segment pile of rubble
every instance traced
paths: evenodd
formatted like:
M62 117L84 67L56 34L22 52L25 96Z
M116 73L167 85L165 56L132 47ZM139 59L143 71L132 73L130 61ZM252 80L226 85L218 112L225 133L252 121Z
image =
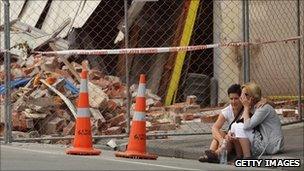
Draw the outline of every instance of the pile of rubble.
M42 135L57 136L61 136L72 135L75 127L76 107L79 88L81 65L77 63L68 61L62 57L50 56L32 55L25 60L15 62L11 64L13 85L12 94L12 117L13 129L18 137L28 138L39 137ZM119 77L107 75L97 70L89 69L88 76L89 97L92 126L93 135L107 135L120 134L125 132L127 127L126 114L126 102L127 97L126 86L121 82ZM181 123L181 120L190 120L201 116L194 114L200 111L200 106L195 103L197 97L193 96L189 96L186 102L164 107L161 102L161 98L154 94L147 88L146 96L147 110L147 131L165 131L177 129ZM137 90L137 85L133 85L129 88L132 95L133 104L131 108L131 121ZM3 97L2 97L1 125L4 125L4 111ZM2 64L0 72L0 75L4 75L4 68ZM3 78L0 83L3 84Z
M65 136L74 134L77 100L79 91L81 64L74 62L70 62L66 59L59 56L50 56L32 55L25 60L14 61L11 66L12 72L13 87L11 96L12 98L12 122L15 137L28 138L47 136ZM126 85L122 83L119 77L104 74L100 71L93 69L89 69L88 78L89 97L91 117L92 129L94 135L112 135L125 133L127 128L126 111L127 96ZM196 96L188 96L185 102L176 104L169 106L163 106L160 97L152 93L148 88L146 94L147 113L146 114L147 122L146 126L148 131L154 132L161 131L172 131L180 128L180 125L188 121L210 123L214 123L223 107L211 108L202 108L196 102ZM4 66L1 64L0 74L1 111L0 136L3 136L4 120L4 112L3 95L5 90L3 85L4 81ZM130 90L132 97L131 116L130 120L132 120L135 99L137 92L137 85L131 85ZM295 110L285 111L276 111L286 117L295 117ZM283 105L278 103L276 106Z

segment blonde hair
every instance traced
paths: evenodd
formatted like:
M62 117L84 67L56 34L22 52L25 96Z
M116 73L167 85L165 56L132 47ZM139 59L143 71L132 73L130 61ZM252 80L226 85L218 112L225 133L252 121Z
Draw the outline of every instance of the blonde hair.
M249 83L246 83L242 85L242 89L244 88L248 91L249 95L253 97L254 98L256 102L260 101L262 96L261 91L261 89L257 84L252 82L247 82Z

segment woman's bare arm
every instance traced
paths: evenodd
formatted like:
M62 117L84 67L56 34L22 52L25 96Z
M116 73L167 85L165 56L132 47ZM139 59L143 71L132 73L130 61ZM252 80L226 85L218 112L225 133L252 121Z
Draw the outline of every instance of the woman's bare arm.
M217 140L218 142L222 142L224 138L221 134L220 131L220 130L223 126L225 121L226 121L225 117L221 114L220 113L218 118L212 127L212 132L213 138Z

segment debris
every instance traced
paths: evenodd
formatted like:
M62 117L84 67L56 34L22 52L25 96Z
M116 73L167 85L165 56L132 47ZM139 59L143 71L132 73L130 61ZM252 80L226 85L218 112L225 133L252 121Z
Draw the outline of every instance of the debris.
M219 115L220 114L206 114L201 117L201 122L208 123L214 123L217 119Z
M3 136L4 134L4 123L2 122L0 122L0 136Z
M296 117L297 116L295 110L290 109L292 110L285 109L282 111L283 117Z
M105 131L104 132L105 135L117 135L122 133L122 128L119 126L114 126L116 127L111 127L109 128Z
M38 137L66 136L73 135L75 128L75 124L77 99L79 92L81 65L76 62L69 63L68 56L52 56L44 59L43 55L32 55L22 62L13 64L15 71L12 75L24 75L24 77L16 79L12 82L14 89L12 89L12 112L13 130L16 131L14 136L31 138ZM127 126L126 112L127 98L126 86L119 77L111 75L107 75L101 71L88 68L88 87L92 129L93 135L112 135L125 133ZM195 122L199 124L210 123L215 122L220 112L223 107L209 108L202 108L196 103L197 97L192 95L188 96L184 102L176 103L169 106L163 106L161 97L152 93L151 89L146 89L146 130L154 133L157 138L157 133L176 130L184 128L187 123ZM294 117L298 112L291 108L293 104L288 101L275 104L287 106L281 113L285 117ZM131 120L133 115L138 85L134 84L130 88L130 92L133 98L131 101ZM0 135L3 135L4 124L3 122L4 112L1 111ZM55 141L47 140L40 142L53 143L60 143L65 144L71 141ZM116 149L118 148L113 139L108 145ZM3 85L0 85L0 93L4 91ZM51 47L56 45L50 45Z
M61 93L53 87L50 85L44 80L40 80L41 82L47 86L53 91L60 97L61 97L61 98L66 104L74 116L75 119L77 116L76 109L75 107L68 98L67 98Z
M126 120L125 118L125 114L123 113L120 114L114 117L109 120L108 119L109 127L111 127L116 126L120 123Z
M72 121L70 122L69 123L64 129L63 127L63 134L64 136L69 135L71 135L75 132L73 132L75 129L75 122Z
M11 81L11 88L17 88L22 87L28 83L31 79L32 78L19 78L17 79L13 80L15 81ZM0 85L0 94L4 94L5 92L5 85Z
M189 95L191 96L187 96L186 101L187 104L190 105L196 104L197 98L195 95Z
M65 127L65 124L63 119L58 117L55 118L48 122L46 126L45 125L45 130L44 130L47 135L52 134L59 133L57 132L62 132L64 127Z
M99 109L90 108L89 111L90 109L91 114L95 120L99 120L103 123L107 122L106 121L106 120L103 116L99 110Z
M114 151L116 151L118 147L117 146L115 139L111 139L108 143L107 141L107 146L111 147Z

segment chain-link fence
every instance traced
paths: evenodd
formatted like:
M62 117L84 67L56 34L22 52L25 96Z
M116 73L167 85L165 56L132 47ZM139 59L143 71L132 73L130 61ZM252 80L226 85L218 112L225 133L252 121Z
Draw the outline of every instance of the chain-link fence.
M139 75L147 74L147 134L188 134L186 135L209 133L213 122L219 112L228 102L227 90L230 85L236 83L242 83L249 78L261 86L263 95L273 101L283 123L299 121L300 107L303 103L300 98L304 91L304 86L301 86L303 78L303 38L298 41L279 42L268 44L257 44L250 46L226 46L187 52L183 51L166 53L142 54L88 55L50 55L32 54L33 51L56 51L72 49L115 49L130 48L186 46L245 41L257 42L286 39L304 34L303 24L304 6L301 1L243 1L227 0L223 1L213 0L208 1L196 0L174 1L166 0L160 1L128 0L128 9L124 8L124 1L100 0L81 1L37 0L18 0L9 2L10 6L10 43L12 92L10 102L12 110L10 114L12 119L13 139L27 138L52 139L52 137L67 137L72 134L75 126L76 105L79 89L81 62L85 60L89 61L89 87L92 128L95 136L123 135L128 132L129 124L132 117ZM5 31L5 1L1 1L0 5L1 91L1 125L5 123L4 101L5 49L4 39Z

